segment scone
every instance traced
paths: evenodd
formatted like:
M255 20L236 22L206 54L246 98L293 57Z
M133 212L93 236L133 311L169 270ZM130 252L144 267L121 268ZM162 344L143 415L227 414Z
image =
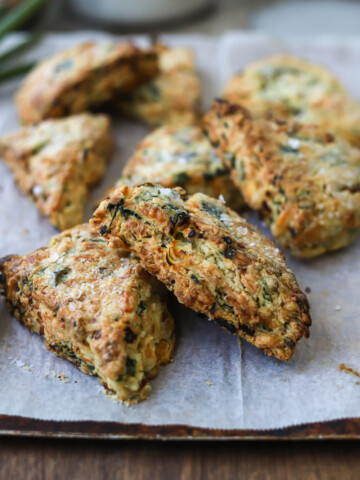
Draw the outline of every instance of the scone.
M259 211L270 226L272 232L278 242L298 257L311 257L346 246L354 240L360 228L360 150L352 146L347 142L328 133L321 127L281 121L269 121L252 118L248 111L241 107L224 101L215 101L212 110L205 116L204 125L212 144L217 148L225 163L232 171L232 178L241 191L247 204L254 209Z
M257 61L250 65L242 73L232 77L224 89L224 97L231 102L243 105L256 115L271 115L285 119L294 119L301 123L319 125L333 133L339 135L356 146L360 146L360 107L347 93L335 77L324 68L292 56L275 56Z
M90 110L99 110L104 104L113 100L116 95L129 92L141 83L156 75L158 68L157 54L151 50L142 50L128 43L98 42L100 43L84 43L60 52L42 62L29 74L16 96L17 105L20 118L23 123L37 123L45 119L65 116Z
M285 263L284 256L271 241L220 201L199 193L187 198L182 188L171 189L149 184L137 187L121 186L110 197L102 202L91 221L92 227L109 241L109 245L114 248L124 247L137 255L146 269L164 283L175 294L179 301L199 313L204 314L230 332L241 336L268 354L282 360L289 360L300 337L309 336L310 315L306 297L299 288L295 277Z
M43 336L47 347L57 355L68 360L85 373L96 376L105 387L118 398L129 404L144 400L150 393L149 379L157 374L160 364L166 364L171 360L174 344L174 325L173 320L161 298L161 285L142 268L138 260L122 250L109 248L105 240L91 234L87 225L81 225L54 237L48 246L25 256L11 256L0 260L0 285L4 291L9 306L18 320L32 331Z
M171 125L190 125L198 123L201 97L201 85L200 80L195 70L192 52L185 48L176 48L172 49L157 45L156 50L159 55L159 74L148 82L141 85L128 95L121 96L118 106L121 111L152 126Z
M0 155L10 167L21 190L32 199L41 213L48 217L50 222L56 227L62 230L69 228L82 222L89 188L101 179L105 171L112 147L109 117L101 115L80 114L63 119L48 120L34 126L25 127L17 133L9 134L0 139Z
M178 186L183 187L190 194L201 192L217 198L222 194L227 204L236 210L243 205L242 196L231 180L229 172L216 153L199 126L165 126L157 129L146 137L138 146L134 154L125 167L123 174L115 186L124 185L135 186L147 182L160 184L166 187L172 188Z

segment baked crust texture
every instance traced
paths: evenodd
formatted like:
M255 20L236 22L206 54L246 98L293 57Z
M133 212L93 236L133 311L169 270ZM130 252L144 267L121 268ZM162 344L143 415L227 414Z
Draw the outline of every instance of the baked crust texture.
M295 122L273 121L252 117L248 110L223 100L214 101L213 109L204 117L204 126L210 140L227 166L232 172L232 177L242 193L245 201L250 207L258 211L268 223L275 238L284 247L290 250L296 257L311 257L347 246L356 238L360 227L360 150L342 139L336 137L319 126L299 124Z
M271 116L288 120L295 120L306 125L317 125L351 143L355 146L360 147L360 106L345 90L335 76L323 67L289 55L285 56L278 55L273 57L262 59L251 64L240 74L236 75L229 80L224 90L224 97L232 103L237 103L249 109L254 115Z
M91 187L102 179L112 150L112 143L109 118L103 115L80 114L63 119L48 120L34 126L29 126L16 133L6 135L0 139L0 154L11 169L19 188L30 197L41 213L48 217L49 221L60 230L64 230L82 222L88 193Z
M120 186L111 197L103 201L95 213L91 223L95 230L105 237L113 248L125 247L138 256L145 268L172 290L180 302L215 321L231 333L238 334L268 354L282 360L290 359L299 338L309 335L310 315L306 296L301 292L294 275L285 263L284 256L269 239L220 201L200 193L187 197L183 189L170 189L155 185L147 184L139 187Z
M16 101L20 118L24 124L33 124L49 118L56 118L91 110L97 111L120 94L127 93L156 74L158 70L158 61L156 52L152 50L142 50L129 43L121 43L103 42L95 43L87 42L57 53L53 56L43 61L28 75L16 96Z
M157 129L150 134L138 145L134 154L125 167L123 173L116 186L123 184L133 186L145 183L160 184L167 188L182 187L190 194L201 192L216 198L222 195L227 204L237 210L243 206L243 198L231 180L229 171L223 163L199 126L165 126Z
M146 398L150 391L149 380L157 374L160 364L166 364L171 360L174 344L174 323L163 300L162 285L148 274L137 259L123 250L109 248L104 239L90 233L88 224L78 226L53 238L48 247L23 256L11 256L0 260L1 284L10 308L18 320L33 332L43 336L47 347L57 355L68 360L86 374L95 375L112 395L129 404L138 402Z
M159 74L134 90L129 94L121 97L118 105L121 111L153 127L165 125L192 125L199 122L199 114L201 106L201 84L200 79L195 69L193 55L190 49L184 48L168 48L157 44L155 49L159 56Z

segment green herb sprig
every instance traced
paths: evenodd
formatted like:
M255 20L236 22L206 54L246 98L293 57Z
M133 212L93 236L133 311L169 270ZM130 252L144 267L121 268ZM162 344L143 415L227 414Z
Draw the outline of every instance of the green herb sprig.
M33 47L41 39L41 35L36 32L32 32L23 40L14 46L10 47L0 54L0 84L4 83L14 78L24 75L34 68L37 62L15 63L18 58L24 53ZM0 42L9 33L22 28L40 9L48 0L26 0L18 6L13 8L5 7L0 11Z

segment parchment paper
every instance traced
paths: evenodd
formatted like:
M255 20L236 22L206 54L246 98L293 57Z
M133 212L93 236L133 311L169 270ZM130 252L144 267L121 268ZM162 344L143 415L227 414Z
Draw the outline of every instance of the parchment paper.
M162 368L156 379L152 381L152 393L147 401L129 408L107 398L97 380L83 374L67 362L46 351L41 338L30 333L8 314L4 301L0 299L0 414L19 415L43 419L116 421L125 423L162 424L181 424L212 428L250 428L259 429L276 428L302 423L360 416L360 378L340 370L340 363L360 371L360 307L359 303L360 277L360 238L354 245L342 251L323 256L313 261L296 261L287 253L288 262L296 274L302 288L310 287L309 297L313 320L310 339L301 341L292 360L286 363L264 356L260 351L230 335L209 321L201 319L175 302L175 313L177 324L177 345L173 364ZM204 88L204 106L208 107L229 75L241 69L249 62L266 55L286 51L323 63L335 71L354 96L360 99L360 39L291 39L284 41L257 35L230 33L221 38L198 36L167 36L164 40L173 45L188 45L194 48ZM0 162L0 254L25 253L46 244L55 231L27 198L18 191L6 166ZM118 120L113 124L117 147L105 178L94 191L88 205L87 217L91 215L93 204L120 175L123 166L136 144L148 131L147 127L125 120ZM41 58L65 47L105 35L91 32L48 36L30 57ZM0 135L19 128L12 98L18 84L14 83L0 88ZM250 219L269 235L268 231L253 215ZM139 42L146 45L147 39L141 38ZM64 373L65 382L58 378Z

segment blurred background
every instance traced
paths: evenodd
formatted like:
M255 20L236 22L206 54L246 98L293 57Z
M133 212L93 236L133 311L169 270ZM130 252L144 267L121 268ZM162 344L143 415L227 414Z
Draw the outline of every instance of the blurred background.
M100 29L118 33L143 33L156 31L169 32L200 33L218 35L229 30L240 29L255 30L282 36L287 35L335 35L357 35L360 31L360 2L344 0L290 0L284 1L262 0L103 0L33 0L42 7L38 10L34 8L35 18L30 22L31 27L41 30L60 31L79 29ZM18 0L2 0L0 4L0 11L24 3Z
M346 37L360 35L360 0L156 0L0 0L0 85L24 75L32 69L38 59L31 56L32 47L41 40L43 32L66 32L86 30L101 30L120 35L149 34L154 42L158 34L200 34L218 36L230 31L263 32L282 39L291 36L303 37L324 36ZM28 35L15 36L7 34L23 30L27 31ZM22 55L29 52L30 56Z

